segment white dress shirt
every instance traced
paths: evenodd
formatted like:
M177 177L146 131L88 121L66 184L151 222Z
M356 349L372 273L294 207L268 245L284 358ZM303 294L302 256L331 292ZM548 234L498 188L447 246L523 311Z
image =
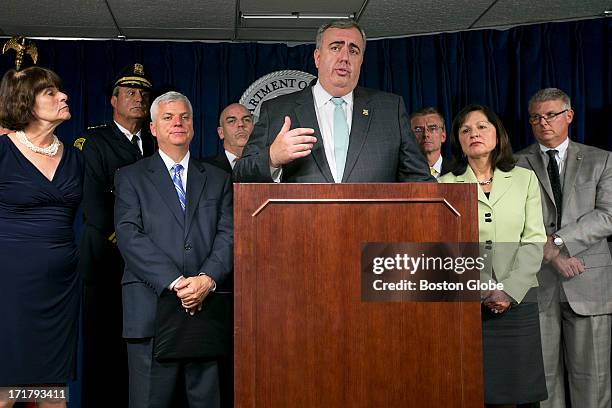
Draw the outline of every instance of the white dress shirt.
M545 153L549 150L557 150L557 154L555 156L559 170L561 185L563 185L564 181L564 174L565 164L569 142L569 138L565 138L567 139L558 146L554 148L550 148L541 144L539 144L542 153L548 160L548 155ZM548 163L547 161L544 162Z
M440 177L441 175L441 170L443 158L441 154L438 159L434 164L432 167L436 170L437 173L436 173L435 177L436 179Z
M224 150L226 156L229 162L232 169L233 169L236 163L236 161L238 158L238 156L234 155L234 154L227 150Z
M323 143L326 158L335 182L340 183L342 179L338 179L334 150L333 127L335 105L331 101L333 96L326 91L322 86L318 80L312 89L315 106L315 110ZM345 102L342 106L346 116L350 136L352 122L353 102L353 91L341 97Z
M188 151L181 161L177 163L160 149L158 151L166 167L171 178L171 180L175 172L171 169L175 164L179 164L183 166L181 173L182 184L184 192L187 192L187 188L188 168L189 164L190 152ZM178 195L177 198L178 201Z
M142 141L141 132L141 128L137 133L133 134L125 128L118 123L118 122L114 121L114 122L119 129L126 137L131 144L132 142L132 138L135 134L138 138L137 145L142 155L143 153Z
M336 168L336 164L334 150L333 129L333 125L335 105L331 102L333 96L326 91L322 86L318 80L312 89L314 101L314 106L325 152L326 158L335 182L340 183L342 179L338 179ZM342 106L346 116L349 134L350 135L352 123L353 101L353 91L341 97L345 102ZM280 182L282 174L282 167L278 168L270 167L271 175L274 182ZM303 123L303 127L308 125Z

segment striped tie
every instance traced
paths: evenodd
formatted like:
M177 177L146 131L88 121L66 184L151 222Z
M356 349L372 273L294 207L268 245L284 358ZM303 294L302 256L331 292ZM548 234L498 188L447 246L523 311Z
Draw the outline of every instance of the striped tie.
M183 213L185 211L186 203L186 195L183 186L181 175L183 168L182 164L176 164L172 167L173 173L172 180L180 202Z

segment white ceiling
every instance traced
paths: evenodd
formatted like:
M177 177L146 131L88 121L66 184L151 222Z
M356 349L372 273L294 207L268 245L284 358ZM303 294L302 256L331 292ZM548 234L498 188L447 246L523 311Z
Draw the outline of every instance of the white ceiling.
M136 0L62 0L58 1L42 0L29 1L17 0L4 0L0 16L0 36L24 35L28 37L61 38L107 38L187 40L313 42L316 27L329 19L292 18L288 19L243 19L242 15L280 14L289 15L297 12L301 17L354 15L365 30L368 38L392 37L487 28L503 28L533 23L584 19L602 17L606 10L612 10L612 0L431 0L427 1L407 0L344 0L340 1L320 0Z

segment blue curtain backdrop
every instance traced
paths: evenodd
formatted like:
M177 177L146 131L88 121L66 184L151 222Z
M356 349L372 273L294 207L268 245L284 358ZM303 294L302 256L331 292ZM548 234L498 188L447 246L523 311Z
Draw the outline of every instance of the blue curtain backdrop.
M612 18L575 22L539 24L502 31L484 30L398 39L368 41L360 81L361 85L403 95L408 112L430 105L439 107L446 117L448 128L453 117L466 103L483 103L492 107L502 118L510 134L514 149L518 150L533 141L527 118L527 101L532 94L542 87L559 87L570 95L576 115L571 130L574 140L612 150L612 114L610 107L612 100ZM224 106L239 99L244 90L259 77L276 70L295 69L317 74L312 57L314 45L287 46L283 44L117 41L70 41L48 40L36 41L40 55L39 64L55 70L63 78L73 118L58 128L58 134L66 142L72 141L84 128L112 119L107 86L123 66L135 62L142 62L157 88L173 87L188 96L194 106L196 134L191 151L197 157L213 156L221 149L216 133L218 115ZM13 55L0 57L0 72L4 73L12 65Z
M360 79L361 85L403 95L408 113L426 106L437 106L446 117L446 124L449 129L453 116L467 103L481 103L492 106L507 126L515 152L534 141L527 120L527 102L531 95L542 87L559 87L570 95L576 116L571 127L572 139L612 151L612 19L596 19L577 22L539 24L502 31L485 30L397 39L368 41ZM237 101L249 85L264 74L283 69L295 69L317 74L312 57L314 45L288 46L281 44L258 44L143 41L73 41L48 40L36 41L39 51L39 64L55 70L64 80L64 89L69 96L72 119L58 128L58 134L64 142L71 143L86 127L111 120L112 114L107 87L117 73L127 64L141 61L157 89L173 88L187 95L194 107L196 136L190 148L195 157L213 156L222 149L216 133L219 112L228 104ZM79 382L71 388L71 408L80 406ZM0 57L0 74L12 67L14 55Z

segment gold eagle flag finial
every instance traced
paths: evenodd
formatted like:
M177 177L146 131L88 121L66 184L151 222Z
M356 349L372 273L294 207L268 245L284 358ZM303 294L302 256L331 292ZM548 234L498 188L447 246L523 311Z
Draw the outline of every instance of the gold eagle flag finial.
M27 43L26 38L22 36L14 36L3 45L2 52L4 55L8 50L12 49L16 52L15 65L17 72L21 69L22 64L24 55L26 54L30 56L34 64L38 63L37 62L38 54L37 48L35 44L31 42Z

